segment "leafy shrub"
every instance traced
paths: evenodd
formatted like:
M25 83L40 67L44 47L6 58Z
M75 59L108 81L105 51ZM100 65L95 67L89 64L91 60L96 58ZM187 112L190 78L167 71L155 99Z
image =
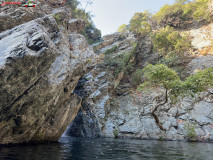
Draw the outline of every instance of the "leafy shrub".
M183 9L182 4L178 3L171 5L166 5L161 8L154 16L155 19L157 20L158 24L164 23L163 24L167 22L168 23L168 21L166 20L170 17L174 17L173 16L179 17L181 18L182 13L183 15ZM168 24L166 24L168 25L170 24Z
M205 68L207 69L197 71L196 73L191 75L184 80L186 81L181 81L177 80L172 83L171 86L172 89L170 93L171 94L170 98L173 99L178 100L177 97L181 98L186 96L190 96L194 97L196 93L197 94L198 94L204 91L207 91L208 89L213 87L213 68Z
M81 34L83 34L87 40L89 44L93 44L101 41L101 31L98 29L96 27L93 22L87 22L87 24L84 30Z
M116 128L115 130L113 130L114 137L117 138L119 137L119 132Z
M124 24L120 26L117 31L121 33L127 33L128 31L128 26L125 24Z
M107 49L104 53L105 55L115 53L118 47L116 46L111 47L113 48Z
M113 72L113 76L116 77L120 74L118 73L124 72L131 68L132 67L130 63L129 63L131 58L133 57L135 53L135 48L138 46L135 44L133 44L133 48L132 51L124 53L118 56L114 57L110 54L113 53L117 50L117 46L114 47L106 51L105 50L104 56L105 54L104 63L99 65L100 66L102 66Z
M213 68L207 68L203 70L201 70L192 75L191 75L184 80L186 81L181 81L181 80L177 73L173 70L165 65L161 64L157 65L153 65L149 64L143 69L145 80L145 82L140 85L138 89L143 89L144 87L148 87L159 86L165 88L165 89L170 91L170 97L173 102L174 102L179 99L176 98L181 98L185 96L189 96L189 95L193 96L198 93L205 91L209 88L213 87Z
M142 70L141 69L137 69L133 74L132 77L133 75L133 83L136 85L138 85L142 83Z
M168 103L170 97L171 102L174 103L178 102L178 101L184 97L189 95L194 96L194 94L200 93L209 90L207 89L213 87L213 68L208 68L204 70L198 72L193 75L188 76L185 81L182 81L176 72L170 68L169 68L165 65L161 64L157 65L153 65L149 64L143 69L145 81L139 86L138 90L143 90L144 88L153 87L160 87L164 88L165 92L165 96L163 104L162 102L158 103L151 112L157 124L161 130L166 131L166 130L162 125L158 117L155 113L159 107L164 105L164 104ZM194 134L193 127L189 128L189 133L188 133L191 138ZM154 98L157 99L157 97Z
M173 68L179 66L184 63L185 56L183 55L178 55L175 53L172 52L168 54L160 59L158 63L160 64L164 64L168 66L169 67Z
M166 89L170 89L173 83L173 81L180 80L180 79L175 71L165 65L161 64L157 65L153 65L149 64L143 69L145 81L143 84L141 84L139 88L149 87L156 86L164 87Z
M61 25L61 18L60 14L54 14L53 16L55 20L58 25Z
M77 18L85 20L86 24L84 31L82 31L82 33L86 38L87 39L89 44L91 44L99 42L101 39L101 31L98 29L97 29L92 20L92 16L90 12L86 12L85 9L78 8L78 7L81 3L81 1L79 0L66 0L66 5L72 9L72 18Z
M126 73L125 71L126 74L131 73L133 72L134 68L133 64L132 63L128 63L126 66L126 71L125 69Z
M125 63L121 57L116 57L118 58L108 59L110 60L105 60L105 64L109 70L113 71L113 74L116 78L118 75L118 74L125 70Z
M105 64L109 70L113 71L113 74L116 78L118 75L118 74L126 70L126 66L130 58L130 53L125 53L116 57L112 58L108 56L105 57Z
M146 12L139 12L135 13L133 17L132 17L130 21L130 25L129 30L135 34L139 36L145 35L151 32L152 28L151 30L151 23L150 25L151 18L151 14L149 12L145 11Z
M199 93L208 89L209 87L210 89L213 85L213 68L205 68L207 69L197 71L195 74L191 75L185 79L184 85L185 89L187 89L189 93L193 93L194 94Z
M180 33L179 32L174 30L172 27L168 26L164 27L166 28L162 28L155 33L153 34L152 39L154 46L154 48L165 56L172 53L182 53L190 48L191 44L191 42L189 36L184 35L180 35Z
M195 125L192 125L188 123L190 122L184 124L184 129L186 130L187 136L189 139L196 139L197 137L197 135L195 131Z
M191 2L185 5L184 6L184 16L189 18L193 18L194 20L201 21L206 20L204 21L210 22L210 12L208 10L208 2L209 4L210 0L196 0L195 2Z
M187 22L194 21L201 21L210 22L211 18L210 17L210 12L208 9L208 3L212 0L197 0L193 1L185 0L177 0L175 4L171 5L166 5L161 8L154 16L158 23L159 24L166 24L171 26L175 26L174 23L176 23L175 20L179 23L187 24Z

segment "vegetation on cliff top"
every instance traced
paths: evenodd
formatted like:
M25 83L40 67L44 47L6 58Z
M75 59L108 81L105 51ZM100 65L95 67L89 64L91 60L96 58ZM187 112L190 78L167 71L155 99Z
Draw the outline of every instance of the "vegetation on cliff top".
M196 0L192 1L188 0L176 0L175 4L170 5L166 5L161 8L156 14L152 14L147 11L141 12L137 12L131 19L128 25L124 25L124 23L118 30L119 32L128 31L132 32L138 35L144 35L141 33L148 33L150 32L152 28L166 27L167 25L171 27L180 28L185 28L190 25L194 23L200 24L199 23L205 24L210 22L212 18L211 12L209 8L209 3L210 5L211 0Z
M119 27L118 30L119 32L124 33L131 32L135 34L139 41L147 36L151 37L153 51L157 51L161 57L158 63L167 65L178 71L180 75L182 70L181 68L186 61L186 55L191 52L192 48L191 43L191 39L190 35L185 34L178 29L182 27L186 28L189 23L205 24L210 22L212 17L209 10L208 5L211 0L196 0L192 1L188 0L176 0L174 4L170 5L166 5L161 8L156 14L152 14L147 11L135 13L131 19L128 25L124 24Z
M91 13L85 11L85 7L84 9L82 9L78 7L81 3L81 1L79 0L67 0L66 3L67 7L68 5L72 10L72 17L74 18L78 18L83 19L85 20L87 24L83 32L82 33L86 38L87 39L89 44L92 44L100 41L101 39L101 31L98 29L96 27L93 22L91 17L92 17ZM88 3L90 2L89 0Z
M185 0L176 0L176 3L172 5L166 5L159 10L154 16L154 17L157 21L157 23L164 26L167 25L173 26L180 27L187 24L192 23L195 21L207 23L211 21L210 11L208 10L208 6L211 0L197 0L193 1Z
M129 31L133 33L139 37L144 35L150 33L152 29L151 26L151 14L147 11L143 11L145 12L142 12L138 13L140 12L135 13L133 17L131 18L129 26Z

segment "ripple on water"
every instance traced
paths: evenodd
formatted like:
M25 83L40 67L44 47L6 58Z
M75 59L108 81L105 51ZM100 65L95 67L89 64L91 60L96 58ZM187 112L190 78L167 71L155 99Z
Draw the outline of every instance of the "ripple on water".
M195 143L173 142L149 141L140 140L110 139L88 139L80 138L64 137L60 139L59 143L43 144L39 144L16 146L0 147L0 160L97 160L95 159L104 160L139 160L143 159L162 160L211 160L213 155L213 144L209 143Z

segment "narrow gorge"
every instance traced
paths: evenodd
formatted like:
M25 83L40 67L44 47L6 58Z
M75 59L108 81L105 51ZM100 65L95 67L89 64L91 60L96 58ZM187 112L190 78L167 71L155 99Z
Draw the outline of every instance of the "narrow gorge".
M60 0L56 1L52 0L47 1L39 0L35 8L21 8L16 5L0 7L0 145L15 144L57 142L62 135L67 136L93 138L112 138L156 140L213 142L213 89L209 88L199 94L195 94L194 97L186 96L180 101L173 103L171 99L154 112L164 130L160 128L153 114L154 106L164 101L164 95L165 89L161 87L155 87L148 90L139 90L138 86L144 82L142 70L149 64L156 65L165 60L162 54L154 47L153 36L149 34L140 35L133 32L119 32L103 36L100 41L93 37L94 42L88 41L88 33L84 31L87 24L84 20L73 17L74 11ZM162 22L166 25L168 24L182 35L190 35L190 48L181 62L174 65L164 61L176 69L182 80L200 70L213 67L213 36L212 3L209 3L209 10L211 14L211 19L208 23L200 22L191 22L183 23L173 15ZM152 31L157 34L158 26L152 21Z

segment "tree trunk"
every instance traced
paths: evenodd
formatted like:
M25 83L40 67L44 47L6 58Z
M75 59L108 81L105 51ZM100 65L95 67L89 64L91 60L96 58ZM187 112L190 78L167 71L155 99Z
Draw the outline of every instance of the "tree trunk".
M164 102L157 105L155 107L151 114L152 114L155 119L156 123L159 127L161 130L166 131L165 127L164 129L160 122L158 117L155 113L160 106L162 106L168 102L168 89L166 89L165 97L165 101Z

